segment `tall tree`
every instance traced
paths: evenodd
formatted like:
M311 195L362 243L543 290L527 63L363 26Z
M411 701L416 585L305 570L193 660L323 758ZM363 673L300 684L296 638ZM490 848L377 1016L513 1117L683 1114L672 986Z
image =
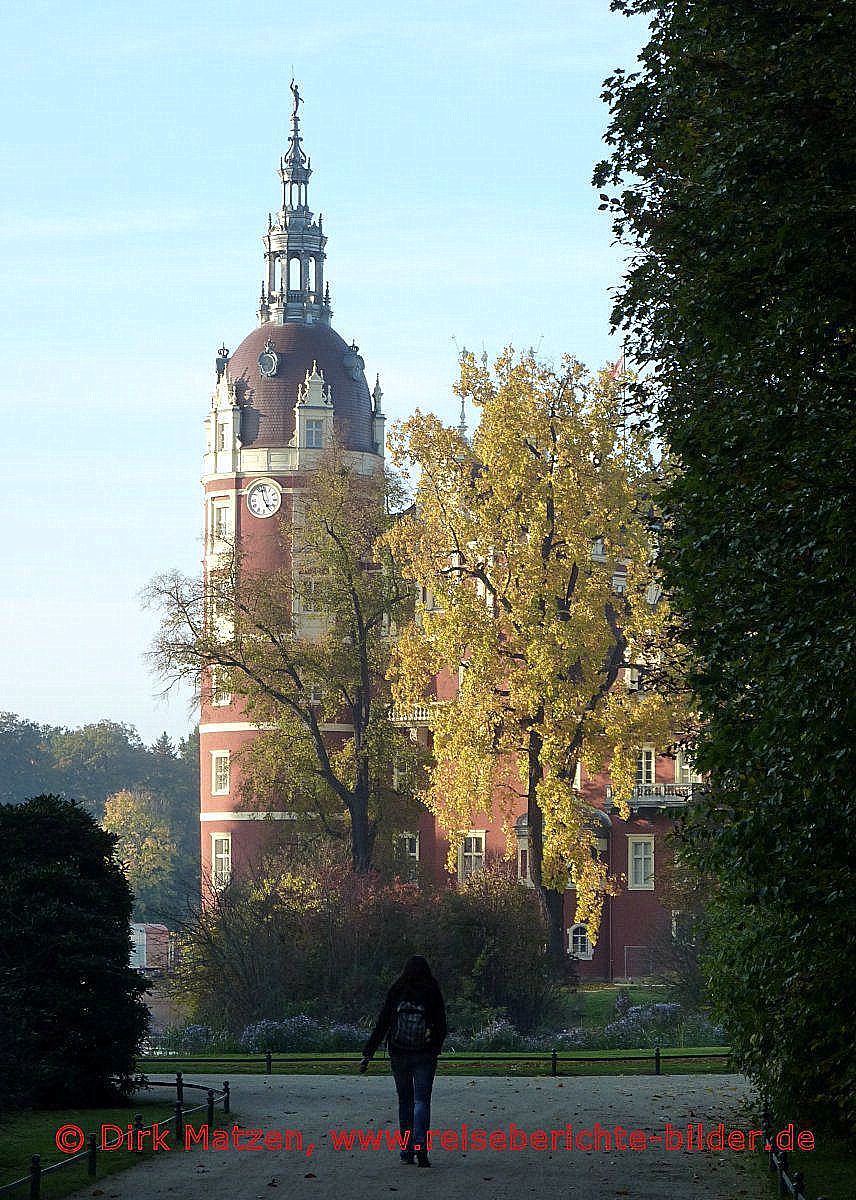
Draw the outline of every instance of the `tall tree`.
M148 753L135 728L127 724L105 719L76 729L55 729L51 731L50 750L54 761L57 778L66 794L73 797L97 818L101 816L107 796L121 789L144 784L148 768Z
M636 360L653 362L641 400L653 409L681 467L668 493L670 524L664 556L670 590L698 664L693 680L704 722L697 763L711 774L710 802L698 811L687 843L695 862L716 875L709 921L711 985L743 1065L785 1114L851 1125L856 1114L856 1054L849 1015L856 962L851 830L856 814L853 774L852 473L856 435L852 404L856 304L852 198L856 159L856 92L852 46L854 2L719 0L616 0L612 8L651 18L650 36L636 73L616 72L605 84L612 155L594 174L631 261L613 313Z
M0 803L18 803L29 797L43 793L49 786L54 786L54 766L50 748L50 729L19 717L11 712L0 713Z
M392 626L412 602L412 591L404 581L390 549L377 543L389 525L397 494L396 482L383 474L364 475L344 451L334 446L324 457L298 498L294 522L282 524L284 567L265 571L252 567L236 546L204 580L168 575L152 582L148 600L163 611L162 630L152 652L155 665L165 678L199 680L203 672L219 669L221 685L244 700L248 717L261 727L273 727L258 737L245 758L247 781L258 790L275 781L279 801L316 816L334 834L345 813L355 872L369 871L380 814L379 802L395 756L403 752L403 740L389 719L386 673ZM323 727L328 723L347 724L351 730L332 739Z
M170 905L170 899L167 894L176 867L178 848L166 815L164 802L152 793L141 789L124 789L107 798L101 826L117 838L117 858L122 863L135 898L135 917L142 920L161 919Z
M0 1081L3 1097L24 1105L95 1105L111 1097L127 1097L132 1089L135 1060L148 1024L148 1012L142 1000L147 985L129 964L132 894L114 855L116 838L98 827L90 815L72 802L46 794L17 805L0 805L0 836L4 850L4 868L0 875Z
M606 868L596 855L597 831L574 782L580 762L595 774L609 765L616 796L626 817L638 746L651 737L665 745L680 723L677 694L668 697L662 685L673 657L667 633L668 611L657 595L654 535L648 513L656 469L640 429L623 425L619 384L609 371L591 377L569 356L558 370L507 349L497 360L494 373L464 353L457 392L481 411L471 447L460 433L418 412L397 432L395 455L419 469L414 512L396 524L389 541L408 560L407 573L434 598L417 623L402 631L395 650L393 688L399 702L419 702L438 669L463 670L456 699L433 707L432 726L436 760L428 803L450 836L450 859L477 812L499 807L508 822L522 795L527 803L531 874L548 923L550 955L557 961L564 955L563 904L570 866L574 871L579 921L585 921L594 942L607 883ZM632 692L622 684L627 670L647 672L646 687Z

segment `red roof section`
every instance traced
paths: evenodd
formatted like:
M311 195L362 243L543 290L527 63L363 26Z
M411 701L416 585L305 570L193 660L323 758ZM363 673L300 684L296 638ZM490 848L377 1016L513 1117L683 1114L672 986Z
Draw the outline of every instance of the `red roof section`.
M353 354L349 345L329 326L292 321L281 324L265 323L247 336L228 360L227 370L235 386L237 399L242 408L241 439L244 446L282 447L288 444L294 434L294 409L300 387L315 361L330 388L334 412L334 428L347 449L374 451L372 435L372 402L363 370L353 366ZM277 374L269 379L260 374L258 359L270 338L279 360Z

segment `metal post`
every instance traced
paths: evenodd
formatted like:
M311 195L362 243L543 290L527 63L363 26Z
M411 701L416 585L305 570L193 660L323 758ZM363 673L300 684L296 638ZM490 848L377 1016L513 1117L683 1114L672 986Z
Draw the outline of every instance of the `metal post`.
M176 1140L177 1144L182 1144L184 1135L183 1109L180 1101L176 1101L175 1110Z
M208 1129L210 1130L214 1123L214 1093L213 1089L208 1089L207 1094L207 1109L206 1114Z
M143 1126L143 1119L140 1113L134 1115L133 1126L133 1130L134 1144L131 1149L135 1152L141 1152L143 1148L143 1140L142 1136Z
M230 1110L230 1085L228 1081L223 1081L223 1087L224 1097L223 1108L224 1114L229 1114Z
M786 1183L787 1169L787 1151L781 1150L779 1157L779 1191L781 1196L786 1196L790 1193Z
M661 1050L659 1045L655 1045L654 1064L654 1072L657 1077L661 1074Z
M176 1096L178 1102L183 1102L183 1075L181 1071L176 1072Z
M87 1162L87 1171L89 1176L95 1178L97 1170L97 1141L95 1133L90 1133L88 1137Z
M34 1154L31 1158L30 1183L30 1200L39 1200L40 1194L41 1168L40 1154Z
M553 1048L551 1055L551 1074L553 1077L557 1076L557 1051Z
M267 1050L265 1058L266 1064L266 1073L271 1075L272 1067L272 1058L271 1051Z

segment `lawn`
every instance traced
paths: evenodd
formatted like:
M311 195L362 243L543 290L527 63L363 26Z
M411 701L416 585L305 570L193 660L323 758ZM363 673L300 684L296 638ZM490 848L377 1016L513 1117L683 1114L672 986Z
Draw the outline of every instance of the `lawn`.
M168 1120L175 1113L167 1091L164 1100L135 1098L126 1107L95 1109L78 1109L7 1111L0 1118L0 1187L28 1174L32 1155L39 1153L43 1169L66 1158L56 1147L55 1136L59 1127L69 1124L77 1125L87 1134L98 1131L101 1125L114 1124L125 1129L138 1113L142 1115L144 1127ZM42 1176L41 1195L45 1200L57 1200L93 1182L87 1173L86 1161L83 1157L78 1162L50 1175ZM151 1150L137 1154L124 1149L97 1153L97 1179L125 1169L150 1156ZM224 1119L222 1109L215 1111L215 1125L219 1127L234 1120L234 1115ZM16 1199L29 1196L28 1184L23 1184L10 1194ZM196 1127L206 1119L204 1109L185 1123ZM185 1095L185 1103L196 1104Z
M615 1003L619 992L628 992L632 1005L642 1005L666 1001L670 1000L670 988L666 985L649 984L631 985L585 985L569 997L569 1009L571 1014L580 1014L582 1026L587 1029L601 1027L615 1019Z
M802 1171L807 1194L811 1197L822 1197L826 1200L852 1200L856 1193L856 1154L851 1143L843 1138L835 1138L818 1134L816 1140L816 1148L812 1151L795 1151L788 1155L788 1171L792 1178L796 1170ZM765 1194L772 1198L778 1195L777 1174L767 1171L767 1155L760 1157L759 1171L768 1177L768 1186Z

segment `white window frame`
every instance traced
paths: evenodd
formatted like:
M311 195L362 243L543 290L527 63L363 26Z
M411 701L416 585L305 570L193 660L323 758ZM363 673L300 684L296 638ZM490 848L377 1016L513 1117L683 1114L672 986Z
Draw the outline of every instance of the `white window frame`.
M396 757L393 761L392 768L392 789L396 792L411 792L413 785L413 764L411 760L405 757L400 758Z
M400 831L395 838L396 857L401 864L407 868L406 875L412 883L418 879L418 872L420 857L420 839L418 831Z
M300 581L299 596L299 611L308 616L321 616L322 610L317 594L322 580L314 577L305 577Z
M654 852L654 835L628 835L628 859L627 884L628 890L635 890L653 891L655 863ZM636 854L636 847L648 847L651 854L642 853L641 857ZM642 864L642 878L640 882L635 867L640 860ZM645 863L650 858L650 874L645 874Z
M210 507L209 541L212 548L229 540L232 535L232 506L229 498L217 496L211 500Z
M528 887L534 886L531 876L531 852L528 837L524 839L518 838L517 855L517 876L519 882Z
M568 951L572 958L582 961L591 961L594 953L594 948L589 940L586 925L582 923L576 923L568 929Z
M420 857L420 840L418 831L401 831L396 838L399 851L402 857L418 864Z
M652 744L646 743L639 750L636 757L636 769L635 780L636 786L650 786L656 782L656 749Z
M325 423L323 418L307 417L305 423L305 445L307 449L322 449L324 445L324 427Z
M702 782L701 777L694 771L692 763L686 751L679 748L676 754L675 759L675 783L679 785L688 785Z
M230 752L222 749L211 751L211 795L228 795L230 791L231 779L231 769ZM218 785L218 770L225 761L225 786L223 786L223 779L221 778Z
M211 882L214 889L219 890L227 886L231 879L232 869L232 833L216 832L211 832Z
M458 849L458 880L462 882L484 868L486 849L486 829L470 829L464 836ZM474 845L468 852L465 845L468 841L479 842L480 848ZM469 857L470 861L470 869L466 871L466 861Z
M232 694L223 690L219 683L219 679L225 671L221 666L213 665L210 669L210 703L212 707L226 707L232 702Z

